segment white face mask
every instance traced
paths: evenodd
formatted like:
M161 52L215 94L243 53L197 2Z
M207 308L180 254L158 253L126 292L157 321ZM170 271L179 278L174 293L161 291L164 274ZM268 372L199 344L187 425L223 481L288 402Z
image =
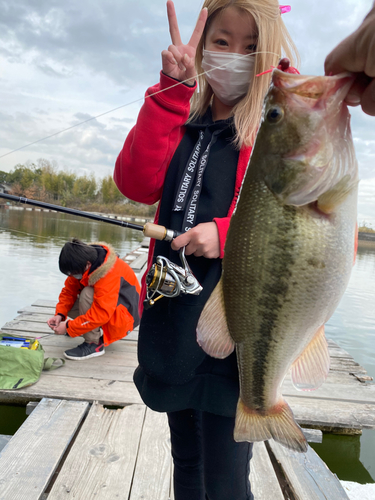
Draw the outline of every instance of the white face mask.
M213 91L220 101L228 106L232 106L238 102L247 92L254 72L255 60L255 56L244 57L236 53L229 53L209 51L204 49L203 54L202 66L205 71L211 70L205 76Z

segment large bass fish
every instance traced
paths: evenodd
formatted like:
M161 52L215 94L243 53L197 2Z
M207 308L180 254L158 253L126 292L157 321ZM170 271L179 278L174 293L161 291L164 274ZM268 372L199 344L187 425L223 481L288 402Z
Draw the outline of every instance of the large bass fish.
M319 387L327 377L330 360L323 327L335 310L347 286L355 257L358 169L349 125L350 115L343 101L353 80L349 73L330 77L310 77L274 70L270 89L266 97L262 121L234 215L231 221L226 243L222 277L203 310L197 329L197 341L210 356L225 358L236 348L240 380L240 397L237 409L234 436L236 441L263 441L271 438L296 451L306 451L307 445L305 438L281 392L281 385L290 367L293 383L299 390L313 390Z

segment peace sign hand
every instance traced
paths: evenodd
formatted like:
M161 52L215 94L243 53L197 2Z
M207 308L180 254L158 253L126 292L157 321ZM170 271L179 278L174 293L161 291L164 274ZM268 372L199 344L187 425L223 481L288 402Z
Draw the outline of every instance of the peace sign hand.
M196 49L203 33L205 24L207 19L207 9L202 9L192 35L187 45L182 44L176 15L174 5L172 0L167 0L167 12L172 45L169 46L167 50L162 51L162 69L165 74L180 81L191 79L188 85L194 85L194 81L196 76L195 61Z

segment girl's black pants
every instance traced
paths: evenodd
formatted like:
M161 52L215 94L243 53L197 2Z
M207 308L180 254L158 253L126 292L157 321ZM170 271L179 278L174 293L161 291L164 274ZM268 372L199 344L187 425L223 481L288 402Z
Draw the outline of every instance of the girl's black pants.
M238 443L233 440L233 432L235 419L195 410L183 410L168 414L171 437L172 456L174 463L174 490L175 500L253 500L249 482L250 462L252 455L252 443L244 442Z

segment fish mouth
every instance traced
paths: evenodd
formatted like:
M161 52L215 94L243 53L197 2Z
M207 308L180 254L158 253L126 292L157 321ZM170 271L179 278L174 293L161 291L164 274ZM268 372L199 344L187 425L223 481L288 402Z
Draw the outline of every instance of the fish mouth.
M327 100L331 97L335 95L340 91L341 93L340 99L344 100L351 86L355 79L355 75L349 72L345 72L332 76L310 76L288 73L282 71L275 68L272 74L272 82L274 86L281 89L298 95L303 98L313 101Z

